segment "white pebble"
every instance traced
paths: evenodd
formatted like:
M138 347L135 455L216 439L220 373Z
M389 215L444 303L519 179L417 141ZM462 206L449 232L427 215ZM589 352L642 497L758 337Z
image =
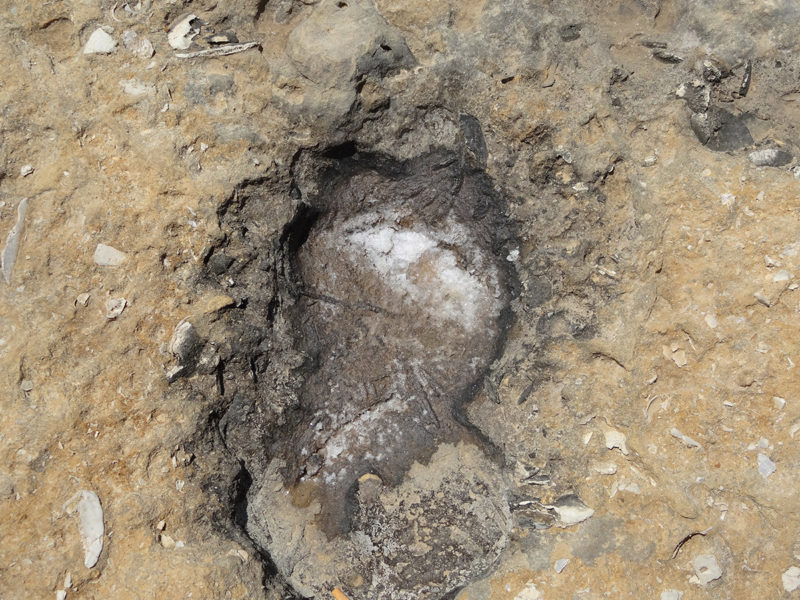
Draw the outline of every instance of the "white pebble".
M600 474L608 475L612 475L616 473L618 468L614 462L610 461L604 462L596 462L592 465L592 469L596 472Z
M698 442L690 437L684 434L679 430L674 427L670 431L670 435L683 442L686 446L690 447L694 447L702 449L702 445Z
M604 433L606 447L610 450L616 448L620 450L624 456L630 454L626 444L627 437L621 432L616 430L610 429Z
M84 54L109 54L115 51L117 43L112 36L107 33L102 29L98 28L90 36L84 48Z
M122 314L127 304L126 298L109 298L105 303L106 313L105 315L107 319L112 320L116 318Z
M554 565L554 568L557 573L561 573L566 567L570 561L570 559L563 558L557 560Z
M800 587L800 569L796 566L792 566L782 574L782 583L785 591L790 593Z
M102 551L104 530L103 511L98 497L93 491L81 490L67 503L68 512L73 513L77 511L79 519L79 530L84 551L84 564L87 569L95 566Z
M660 600L680 600L683 596L683 592L673 589L668 589L670 590L665 590L661 592Z
M34 169L32 165L28 164L27 164L20 168L20 173L22 177L26 177L34 172Z
M110 246L100 243L97 246L93 256L94 262L100 266L121 266L127 258L127 254Z
M785 270L781 270L774 274L772 278L772 282L776 283L788 281L791 277L791 274Z

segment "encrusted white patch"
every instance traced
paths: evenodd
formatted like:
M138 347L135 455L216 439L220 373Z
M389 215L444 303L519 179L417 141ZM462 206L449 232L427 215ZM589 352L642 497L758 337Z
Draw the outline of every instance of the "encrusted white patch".
M410 303L439 321L455 323L470 331L489 325L488 321L496 319L501 307L497 272L494 265L477 246L466 243L470 237L465 227L450 219L443 228L435 229L422 224L404 225L404 216L394 209L385 209L380 212L369 213L350 219L325 235L337 237L356 262L361 262L378 274L392 295L402 302ZM327 242L335 243L333 237Z

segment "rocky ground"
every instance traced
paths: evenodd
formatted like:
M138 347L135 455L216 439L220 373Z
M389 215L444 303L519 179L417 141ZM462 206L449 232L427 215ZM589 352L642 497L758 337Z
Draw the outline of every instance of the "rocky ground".
M351 600L395 597L519 600L575 598L780 598L800 589L800 462L795 438L800 430L800 205L798 7L792 0L606 0L527 2L520 0L231 0L54 1L35 3L7 0L2 6L0 181L0 382L0 598L326 598L338 586ZM370 184L386 208L396 193L415 209L395 224L412 237L430 224L439 266L425 276L441 283L443 265L480 288L477 303L498 280L505 286L485 318L491 352L464 333L469 304L438 321L431 311L453 299L427 300L406 315L406 296L378 281L353 298L334 328L314 339L315 301L334 306L330 296L310 297L308 269L337 273L336 243L302 254L306 236L372 235L348 222L315 232L357 203L371 204ZM346 388L387 368L394 347L405 353L395 373L416 373L415 347L432 369L440 357L454 381L416 374L418 390L392 393L409 406L393 425L421 415L420 443L409 450L408 461L351 481L355 495L325 506L325 477L314 478L314 460L335 459L330 446L284 470L334 382L340 364ZM379 405L348 390L339 411L358 420ZM399 336L369 360L354 339L376 344L376 333ZM370 300L391 292L400 308L385 321ZM320 428L330 441L345 430L333 414ZM425 421L411 395L448 418ZM379 452L381 429L361 443ZM409 278L422 250L400 265ZM474 361L459 360L460 345L476 350ZM362 184L336 188L343 174Z

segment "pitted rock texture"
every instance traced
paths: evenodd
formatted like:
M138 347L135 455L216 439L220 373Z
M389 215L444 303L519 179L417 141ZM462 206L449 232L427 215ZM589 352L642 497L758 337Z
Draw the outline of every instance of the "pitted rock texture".
M351 600L432 600L440 598L490 569L508 543L513 524L505 491L506 485L497 468L473 443L441 445L426 464L415 463L399 487L391 488L370 477L362 478L352 510L352 531L330 539L313 523L322 506L316 501L305 507L294 506L279 472L284 463L276 460L265 474L262 487L250 499L248 529L253 539L269 550L279 570L304 597L327 598L335 587L343 589Z

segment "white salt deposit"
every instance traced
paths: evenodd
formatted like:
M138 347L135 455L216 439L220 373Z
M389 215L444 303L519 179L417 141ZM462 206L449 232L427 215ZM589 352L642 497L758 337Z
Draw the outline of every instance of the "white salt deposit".
M467 236L463 226L451 221L444 229L432 229L419 224L407 229L397 224L401 219L397 212L389 210L381 214L372 213L351 219L343 224L345 242L356 260L365 261L369 269L374 269L393 294L404 302L409 302L441 321L457 322L469 331L485 324L486 319L496 318L499 311L497 276L495 269L478 248L461 246L459 256L449 247L455 244L463 244Z

